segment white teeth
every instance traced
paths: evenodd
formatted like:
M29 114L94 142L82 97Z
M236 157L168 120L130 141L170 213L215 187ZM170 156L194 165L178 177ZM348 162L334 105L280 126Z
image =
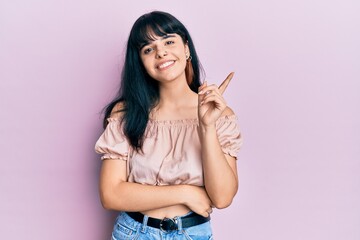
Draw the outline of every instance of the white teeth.
M166 62L158 66L159 70L160 69L164 68L172 64L173 63L175 62L173 61L170 61Z

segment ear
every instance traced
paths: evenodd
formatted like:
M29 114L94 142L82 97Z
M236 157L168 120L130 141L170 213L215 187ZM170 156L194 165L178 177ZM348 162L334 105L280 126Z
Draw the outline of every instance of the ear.
M187 42L184 44L185 48L185 53L186 55L190 55L190 50L189 49L188 42Z

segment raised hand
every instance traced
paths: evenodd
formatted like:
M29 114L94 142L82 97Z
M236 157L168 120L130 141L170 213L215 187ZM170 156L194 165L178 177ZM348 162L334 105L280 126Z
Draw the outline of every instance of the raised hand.
M215 124L216 120L220 117L222 113L226 108L227 105L225 100L222 95L224 93L234 74L234 72L231 72L222 83L218 87L214 84L208 86L206 81L199 87L198 100L198 109L199 121L201 125L207 126Z

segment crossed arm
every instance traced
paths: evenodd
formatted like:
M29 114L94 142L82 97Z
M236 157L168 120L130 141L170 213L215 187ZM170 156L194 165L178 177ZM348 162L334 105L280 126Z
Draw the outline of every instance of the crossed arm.
M100 179L100 196L103 206L108 209L123 211L145 211L178 205L184 205L193 211L206 217L209 213L212 207L220 208L224 208L230 205L237 191L238 185L238 181L235 158L223 153L216 133L215 122L220 116L233 114L232 110L226 107L226 103L221 96L232 76L227 78L218 89L215 85L209 86L204 85L200 88L199 99L199 135L202 147L201 152L203 163L204 178L205 188L191 185L152 186L135 183L127 182L126 161L120 160L104 160L102 164Z
M208 209L211 208L211 202L204 188L196 186L186 185L157 186L145 185L129 182L126 181L126 161L120 160L104 160L102 166L100 177L100 197L104 208L121 211L145 211L167 207L182 204L180 205L185 205L195 212L206 217L208 214Z

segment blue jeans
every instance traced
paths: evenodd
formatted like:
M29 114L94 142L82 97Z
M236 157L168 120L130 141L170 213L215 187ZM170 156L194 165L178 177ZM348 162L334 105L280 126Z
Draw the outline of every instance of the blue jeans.
M170 232L164 232L160 229L147 226L148 216L145 215L143 223L139 223L133 219L124 212L120 212L116 220L112 234L112 240L213 240L211 226L209 221L205 223L191 227L186 228L182 228L181 221L178 221L178 230L168 231ZM179 217L185 216L191 213L191 212L185 215Z

